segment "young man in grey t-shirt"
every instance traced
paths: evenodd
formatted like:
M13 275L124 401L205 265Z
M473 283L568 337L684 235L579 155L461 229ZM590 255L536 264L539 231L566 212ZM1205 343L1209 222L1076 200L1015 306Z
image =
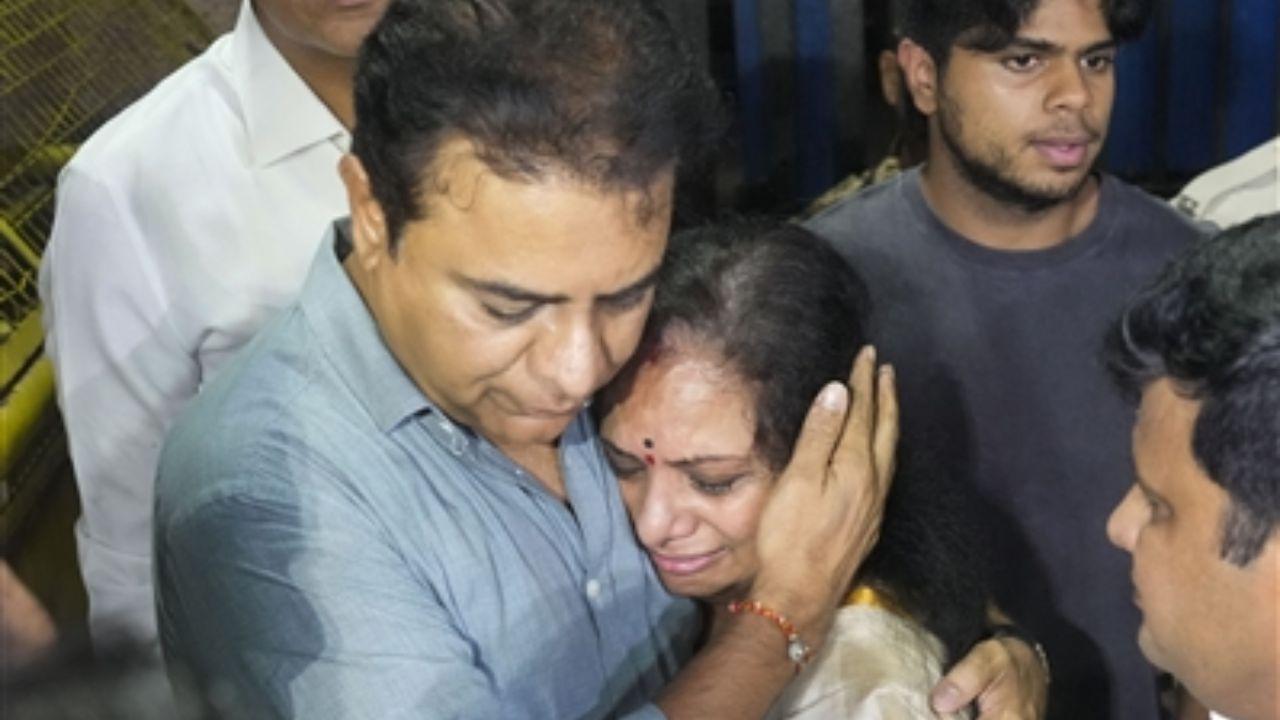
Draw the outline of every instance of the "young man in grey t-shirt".
M995 578L996 601L1043 643L1053 669L1049 718L1158 718L1155 674L1132 644L1139 616L1129 601L1125 560L1104 541L1105 518L1131 480L1127 439L1132 417L1096 360L1101 335L1128 295L1195 235L1195 230L1153 197L1093 169L1106 134L1115 88L1113 66L1116 45L1141 30L1145 4L1120 0L1041 0L1034 3L912 0L906 2L899 58L916 107L929 118L929 150L925 166L858 195L809 221L809 228L830 239L867 279L876 302L875 335L882 352L900 369L904 432L929 447L986 497L1001 575ZM934 702L938 710L951 710L979 693L969 679L972 657L953 670Z

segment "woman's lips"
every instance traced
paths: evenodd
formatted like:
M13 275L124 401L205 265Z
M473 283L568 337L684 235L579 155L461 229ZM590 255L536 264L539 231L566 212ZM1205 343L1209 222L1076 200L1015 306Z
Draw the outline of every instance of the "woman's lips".
M669 555L650 551L649 554L655 566L662 572L670 575L681 576L691 575L702 571L714 563L724 554L725 550L722 549L708 553L693 555Z

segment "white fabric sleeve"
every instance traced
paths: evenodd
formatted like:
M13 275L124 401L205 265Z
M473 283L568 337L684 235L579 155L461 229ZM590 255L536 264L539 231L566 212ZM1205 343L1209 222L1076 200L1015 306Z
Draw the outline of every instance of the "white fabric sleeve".
M175 328L181 313L165 290L165 282L180 283L176 278L164 278L147 244L166 241L162 229L149 237L131 214L127 194L78 170L74 162L60 176L53 232L41 265L39 282L46 342L45 349L55 368L57 390L83 510L76 529L80 565L89 597L91 633L97 643L122 631L145 642L154 642L156 629L151 574L151 524L157 454L165 433L181 406L196 392L200 369Z
M922 694L919 689L895 683L875 687L869 694L854 685L837 686L781 717L792 719L814 720L839 718L847 720L952 720L961 720L968 715L956 715L940 716L931 710L927 694Z

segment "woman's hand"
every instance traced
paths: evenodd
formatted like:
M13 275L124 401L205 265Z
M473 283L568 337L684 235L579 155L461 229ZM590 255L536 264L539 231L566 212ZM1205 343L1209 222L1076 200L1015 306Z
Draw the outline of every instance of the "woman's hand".
M816 648L823 637L856 572L878 538L885 499L891 483L898 432L898 410L892 369L887 365L877 370L874 349L865 347L855 361L848 386L834 382L825 387L810 410L792 456L762 514L758 534L758 550L761 566L749 596L782 613L799 628L804 639Z

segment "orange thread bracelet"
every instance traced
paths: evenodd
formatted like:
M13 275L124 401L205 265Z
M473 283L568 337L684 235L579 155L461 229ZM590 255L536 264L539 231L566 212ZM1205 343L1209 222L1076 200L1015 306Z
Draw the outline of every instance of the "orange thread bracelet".
M732 614L749 613L765 618L778 627L784 635L787 645L786 649L788 657L795 665L798 674L812 658L812 650L799 635L793 623L780 613L755 600L733 601L728 604L728 611Z

